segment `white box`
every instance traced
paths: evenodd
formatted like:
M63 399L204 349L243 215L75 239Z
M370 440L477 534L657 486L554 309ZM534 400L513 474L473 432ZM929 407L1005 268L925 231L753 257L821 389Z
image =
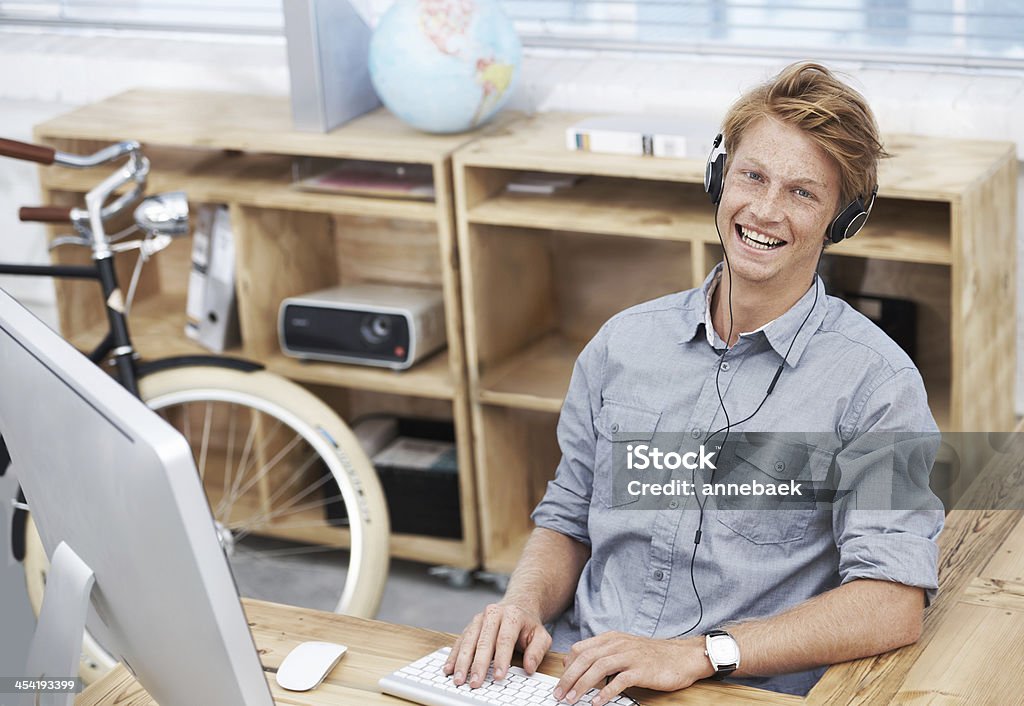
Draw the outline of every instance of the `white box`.
M203 205L197 211L197 225L193 234L192 265L190 273L186 309L187 317L185 331L187 336L212 351L220 353L241 343L235 288L235 250L229 212L227 206Z
M291 90L291 104L294 129L303 131L326 132L381 105L371 83L368 67L368 53L372 31L367 21L368 13L360 0L284 0L283 5Z

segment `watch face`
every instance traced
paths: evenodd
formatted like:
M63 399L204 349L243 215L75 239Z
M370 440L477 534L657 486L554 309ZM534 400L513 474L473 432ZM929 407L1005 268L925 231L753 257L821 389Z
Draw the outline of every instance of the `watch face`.
M710 656L715 664L719 665L734 664L738 661L739 655L738 648L735 642L732 638L724 636L711 637L709 649Z

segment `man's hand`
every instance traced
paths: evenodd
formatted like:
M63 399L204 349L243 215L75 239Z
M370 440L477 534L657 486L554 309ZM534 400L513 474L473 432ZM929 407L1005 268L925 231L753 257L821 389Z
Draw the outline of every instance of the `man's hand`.
M444 666L445 675L454 675L454 683L458 686L468 681L471 688L481 687L492 658L494 662L494 678L499 681L507 674L515 647L524 652L523 665L526 672L532 674L540 664L551 645L552 639L536 612L511 602L502 601L488 606L480 613L475 616L457 640Z
M590 689L601 687L609 676L614 676L592 701L593 706L601 706L629 687L636 686L663 691L673 691L686 688L698 680L712 676L714 671L704 651L704 638L680 640L651 639L618 632L610 632L576 643L564 660L565 670L554 692L555 698L573 704Z

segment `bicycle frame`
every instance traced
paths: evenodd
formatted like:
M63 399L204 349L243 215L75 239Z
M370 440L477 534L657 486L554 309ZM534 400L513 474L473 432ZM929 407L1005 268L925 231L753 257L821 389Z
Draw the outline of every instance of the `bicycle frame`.
M68 240L90 247L93 264L83 266L0 263L0 275L39 276L62 278L92 279L100 284L107 316L108 331L95 349L85 355L97 365L109 356L113 361L119 382L135 396L139 396L138 379L149 372L172 367L209 364L249 371L261 369L261 365L242 360L215 356L180 356L140 364L129 334L125 299L119 284L114 263L115 249L105 231L104 222L139 200L144 193L150 166L138 142L128 141L111 145L89 156L74 155L49 148L0 139L0 151L9 156L80 169L92 168L127 156L128 160L85 195L86 209L45 207L22 209L23 220L37 220L45 222L70 222L83 237ZM134 186L118 197L111 198L118 189L130 183ZM143 230L153 236L157 231L143 225ZM146 243L139 241L140 251Z
M139 396L138 383L138 373L135 363L134 349L129 335L127 321L123 311L123 301L112 257L97 260L92 266L24 265L0 263L0 274L11 275L44 276L63 278L93 279L101 284L107 314L108 330L102 341L87 356L91 361L98 364L108 356L112 354L119 382L135 396Z

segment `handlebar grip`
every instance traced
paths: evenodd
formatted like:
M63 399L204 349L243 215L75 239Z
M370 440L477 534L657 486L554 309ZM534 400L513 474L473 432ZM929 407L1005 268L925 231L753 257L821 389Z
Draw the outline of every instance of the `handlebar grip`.
M50 206L43 206L39 207L22 207L19 211L19 219L24 222L67 223L72 221L71 217L72 207Z
M21 142L4 138L0 138L0 155L25 160L32 161L48 165L52 164L55 160L56 150L50 147Z

